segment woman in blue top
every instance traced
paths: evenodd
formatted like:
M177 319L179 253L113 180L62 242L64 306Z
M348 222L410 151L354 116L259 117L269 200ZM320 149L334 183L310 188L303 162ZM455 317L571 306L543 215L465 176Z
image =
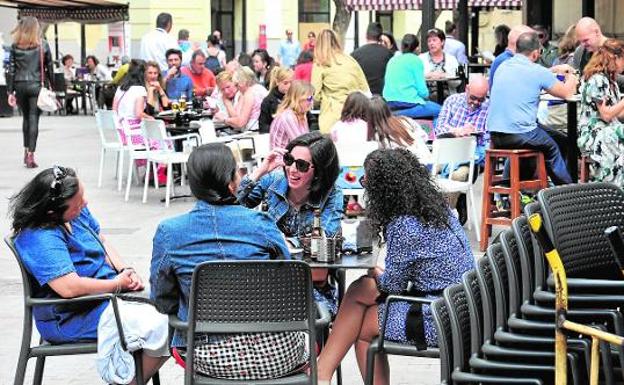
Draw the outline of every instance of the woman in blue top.
M379 326L386 310L383 301L388 294L402 294L409 290L410 294L432 298L439 296L444 288L460 281L461 275L473 267L473 258L470 245L459 222L451 213L445 199L432 182L427 168L421 165L414 154L403 148L377 150L369 154L364 164L365 174L361 181L366 190L367 215L376 230L387 244L385 270L379 267L373 269L350 286L343 300L327 343L319 358L318 367L319 385L328 384L336 368L351 346L355 344L356 356L362 374L366 372L366 353L371 340L380 334ZM391 306L388 316L385 338L405 343L411 343L423 348L436 345L436 330L428 306L417 306L402 302ZM376 384L389 384L388 362L385 355L379 355L375 368Z
M195 267L202 262L217 260L262 260L290 257L283 237L270 217L262 212L251 210L239 204L235 196L240 180L235 159L230 149L223 144L213 143L200 146L191 153L188 162L188 176L191 192L198 200L196 206L188 213L161 221L154 237L150 282L152 290L151 295L157 309L165 314L176 314L182 320L187 320L192 276ZM283 376L299 366L305 361L305 337L299 333L261 333L249 335L198 335L195 353L197 370L213 377L236 379L265 379ZM172 343L173 347L186 347L185 335L176 330ZM276 350L284 353L270 356Z
M11 199L10 208L15 236L15 246L23 263L28 271L35 279L37 285L34 289L34 297L39 298L70 298L99 293L142 290L144 286L138 274L123 262L117 252L100 233L100 226L88 209L83 186L72 169L56 166L41 172ZM108 305L106 301L82 305L79 311L75 308L70 309L54 306L36 306L33 311L37 328L42 338L50 343L65 343L97 339L98 321ZM144 379L150 378L164 362L164 357L153 357L143 354Z
M342 190L335 184L340 171L337 151L331 139L315 131L300 136L289 142L285 149L276 149L267 155L266 159L251 175L243 178L237 194L239 202L248 207L257 207L262 201L267 205L268 213L285 236L292 239L295 243L311 233L315 209L321 210L321 225L327 236L332 237L340 232L344 204ZM316 301L325 304L332 313L336 314L337 306L332 289L325 285L327 273L327 269L314 269L313 280L323 289L313 291Z

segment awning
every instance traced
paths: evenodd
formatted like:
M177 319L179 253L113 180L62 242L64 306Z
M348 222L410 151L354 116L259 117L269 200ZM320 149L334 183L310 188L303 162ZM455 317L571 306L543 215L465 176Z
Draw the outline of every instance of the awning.
M404 10L417 10L421 9L423 0L346 0L347 8L354 11L373 10L381 11ZM511 8L522 8L522 0L468 0L468 7L488 7ZM459 0L434 0L435 9L456 9Z
M19 1L5 0L0 0L0 6L17 8L19 16L35 16L42 22L50 23L71 22L76 22L84 24L99 24L116 22L129 20L128 9L128 4L114 1L104 0L23 0Z

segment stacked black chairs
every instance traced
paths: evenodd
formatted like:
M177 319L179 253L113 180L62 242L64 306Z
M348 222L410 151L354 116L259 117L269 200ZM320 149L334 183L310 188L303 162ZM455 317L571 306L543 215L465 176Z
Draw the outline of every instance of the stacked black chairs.
M48 299L34 297L36 285L34 279L25 267L11 237L7 236L5 241L17 260L21 273L24 298L24 312L21 347L19 353L14 381L14 385L23 385L29 358L36 358L33 385L42 385L46 357L54 356L67 356L97 353L97 342L93 341L61 344L52 344L40 338L39 345L31 346L33 327L33 308L40 306L89 306L104 301L111 301L122 348L127 351L126 341L124 335L121 318L117 306L117 296L110 293L91 295L67 299L62 298ZM138 350L132 353L134 358L136 375L135 379L137 384L144 384L141 355L143 350ZM152 378L152 383L156 385L160 384L158 371Z
M174 316L170 316L170 324L176 329L186 331L187 348L186 355L185 384L237 384L274 385L287 384L298 385L317 384L316 364L315 333L316 308L312 294L312 282L309 264L301 261L211 261L197 265L193 273L189 305L188 322L182 322ZM210 377L195 372L194 365L195 336L200 333L213 334L262 333L265 332L304 332L308 335L309 357L309 375L301 370L283 378L260 380L227 380Z
M438 345L440 353L441 381L441 385L460 384L475 384L479 383L488 384L511 384L544 385L539 379L522 379L501 375L489 375L473 373L468 363L470 357L466 355L470 349L465 349L462 341L466 340L465 335L457 335L451 316L452 312L452 306L443 298L439 298L431 304L432 313L438 332Z

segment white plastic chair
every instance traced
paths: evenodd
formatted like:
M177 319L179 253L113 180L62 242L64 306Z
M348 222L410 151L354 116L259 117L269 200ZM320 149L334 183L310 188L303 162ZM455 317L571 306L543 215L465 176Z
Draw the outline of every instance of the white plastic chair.
M336 147L337 149L340 167L362 167L368 154L378 149L379 146L377 142L369 141L357 146L352 144L342 145L338 144ZM364 189L342 189L344 195L352 195L360 197L364 196ZM363 200L359 199L360 203Z
M185 175L184 171L190 154L190 152L178 152L173 149L173 140L187 140L194 139L198 145L201 141L199 134L190 134L175 136L170 136L167 134L164 121L158 120L143 120L142 127L146 143L158 143L158 149L152 149L148 145L146 149L147 156L146 158L147 162L142 203L146 203L149 180L150 163L152 166L155 181L157 178L157 164L161 163L167 165L167 175L165 205L167 208L169 205L173 180L173 175L172 164L182 164L181 186L183 185Z
M126 140L126 144L123 146L124 150L128 155L128 169L126 186L125 197L125 201L129 200L130 187L136 160L145 160L147 156L146 148L145 144L133 144L130 136L134 133L136 136L136 130L130 130L128 126L122 123ZM121 182L119 182L118 189L121 185ZM139 183L138 178L136 183ZM137 172L138 175L138 169Z
M473 180L475 160L476 139L473 135L469 137L436 139L433 143L432 160L432 174L438 186L443 193L465 193L467 196L467 202L475 229L477 241L480 241L479 226L480 221L475 204L473 189ZM456 181L450 179L450 175L445 178L439 174L447 164L449 170L454 170L457 165L468 163L469 173L467 181ZM470 221L467 225L471 228Z
M105 156L107 152L115 152L117 155L117 163L116 176L118 180L118 191L121 191L122 178L123 172L122 166L123 168L124 147L118 132L115 126L115 116L113 111L109 110L100 110L95 113L96 124L101 140L101 147L99 168L98 181L98 188L102 186L102 181L104 168Z

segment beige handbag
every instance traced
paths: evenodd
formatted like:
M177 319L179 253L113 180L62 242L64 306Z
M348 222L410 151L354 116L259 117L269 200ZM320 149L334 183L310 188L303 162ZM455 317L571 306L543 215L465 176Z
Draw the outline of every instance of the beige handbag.
M55 112L60 108L60 104L56 96L55 92L49 89L44 86L44 64L43 41L40 46L40 61L41 83L41 88L38 96L37 103L38 108L46 112Z

